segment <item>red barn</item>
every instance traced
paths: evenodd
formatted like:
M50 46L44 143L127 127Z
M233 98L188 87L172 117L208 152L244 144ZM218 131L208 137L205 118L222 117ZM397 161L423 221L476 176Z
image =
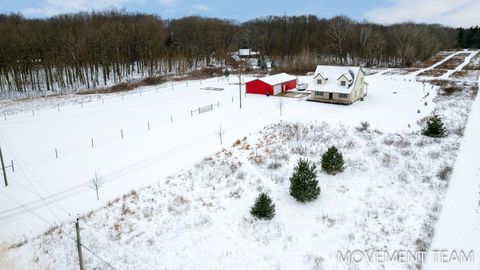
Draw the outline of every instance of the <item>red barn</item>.
M264 94L276 95L282 92L285 92L289 90L293 89L297 87L297 81L296 77L289 75L285 73L281 73L271 76L269 76L253 80L246 83L246 93L255 94Z

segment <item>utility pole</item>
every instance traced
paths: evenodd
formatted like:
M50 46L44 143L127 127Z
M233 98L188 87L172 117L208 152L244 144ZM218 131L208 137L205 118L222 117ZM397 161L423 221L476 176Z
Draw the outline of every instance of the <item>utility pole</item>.
M0 160L2 168L4 179L5 186L8 186L8 184L6 170L4 163L1 147L0 148Z
M242 65L240 61L239 69L240 73L239 74L239 100L240 110L242 107L242 86L241 88L242 84L241 80L242 70Z
M79 262L80 270L84 270L83 260L82 247L80 237L80 233L79 220L77 217L76 222L76 229L77 243L77 247L79 259Z

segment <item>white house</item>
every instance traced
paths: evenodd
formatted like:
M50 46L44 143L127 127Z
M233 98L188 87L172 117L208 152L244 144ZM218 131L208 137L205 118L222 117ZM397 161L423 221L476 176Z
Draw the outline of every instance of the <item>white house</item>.
M309 84L306 90L311 93L308 100L332 103L351 104L360 99L363 99L367 94L367 89L368 85L365 81L365 75L361 67L341 66L330 66L318 65L312 79Z

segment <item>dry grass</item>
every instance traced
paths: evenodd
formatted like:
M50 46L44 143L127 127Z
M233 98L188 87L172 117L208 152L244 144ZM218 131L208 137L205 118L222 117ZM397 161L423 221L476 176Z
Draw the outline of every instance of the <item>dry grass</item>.
M466 57L470 55L470 53L461 53L454 56L445 62L435 68L442 69L454 69L464 62Z
M461 81L468 80L477 81L480 75L480 71L478 70L468 70L462 69L464 70L454 72L449 78L457 80L463 80Z
M446 73L449 70L441 69L435 69L437 68L433 69L427 70L419 74L418 75L418 76L433 77L439 77Z
M471 96L476 96L478 92L478 83L469 83L456 81L446 80L432 80L428 82L431 84L439 87L439 94L443 96L449 96L455 93L465 91L470 92Z
M471 59L471 60L468 65L467 65L462 69L465 70L473 70L477 71L480 70L480 53L477 53L477 55Z
M416 68L427 68L443 60L447 57L453 54L455 52L441 52L439 53L425 61L417 63L412 67Z

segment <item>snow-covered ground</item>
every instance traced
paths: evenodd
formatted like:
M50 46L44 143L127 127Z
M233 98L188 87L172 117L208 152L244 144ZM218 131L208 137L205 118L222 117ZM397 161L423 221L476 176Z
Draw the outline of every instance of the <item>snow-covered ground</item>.
M21 247L10 250L10 259L18 261L19 268L33 265L37 268L75 269L75 243L65 235L73 236L72 220L77 215L82 215L84 243L99 253L118 269L179 268L312 268L317 266L332 269L336 262L335 250L354 248L393 248L416 249L428 248L448 181L437 175L452 166L472 101L471 93L455 93L450 96L437 96L435 87L417 81L414 73L405 75L374 75L366 77L370 87L365 101L346 106L308 102L302 99L282 98L283 109L280 117L280 98L242 94L242 109L238 104L239 87L217 78L178 84L143 88L130 95L117 94L80 104L70 103L57 109L54 104L36 104L36 110L10 115L0 122L0 143L6 160L14 160L16 172L9 172L9 187L0 189L0 238L10 242L25 242ZM333 177L319 173L322 192L319 200L309 205L296 204L288 195L288 177L298 157L306 156L317 163L323 151L332 144L338 145L345 154L348 167L343 174ZM277 216L270 222L257 222L249 216L248 210L260 189L271 193L277 206ZM451 133L445 140L432 140L419 135L423 119L434 110L444 117ZM100 189L100 201L96 201L95 193L87 184L97 170L106 182ZM91 254L86 257L88 268L109 269ZM197 107L220 103L219 107L202 114L191 114ZM356 129L361 121L368 121L372 128L363 132ZM223 87L225 91L206 91L202 87ZM226 150L220 152L219 127ZM232 148L232 143L244 137L248 138ZM102 208L84 216L85 211ZM59 222L61 226L45 231ZM60 157L55 159L55 147ZM42 236L30 237L46 231Z
M453 269L480 269L480 261L478 257L480 254L480 162L478 158L478 154L480 133L480 100L477 95L476 101L473 106L468 125L462 143L454 169L437 227L434 240L431 247L431 252L429 260L424 269L428 270ZM453 251L458 253L464 250L467 254L471 251L474 251L475 260L473 264L466 263L453 259L450 264L442 263L440 252L442 250L446 250L448 254Z

